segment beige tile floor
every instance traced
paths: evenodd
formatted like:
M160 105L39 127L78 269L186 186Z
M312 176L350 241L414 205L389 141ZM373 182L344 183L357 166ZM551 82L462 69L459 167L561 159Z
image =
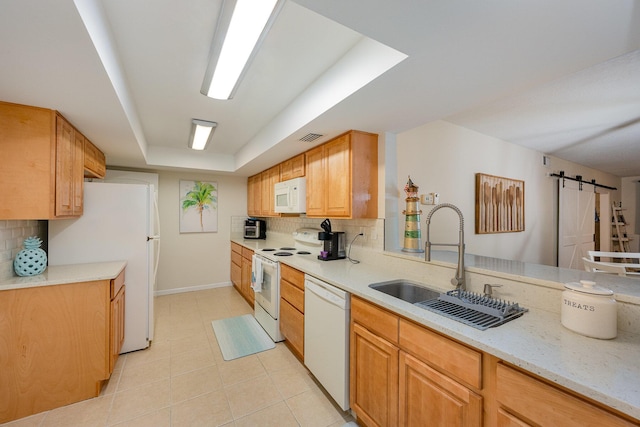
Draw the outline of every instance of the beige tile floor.
M221 288L157 297L155 301L156 317L155 338L150 348L120 356L114 372L99 397L18 420L4 425L14 427L49 427L53 426L76 427L112 426L195 427L221 426L230 427L266 426L339 427L353 418L336 407L284 344L278 343L275 349L231 361L223 361L211 324L212 320L252 313L252 309L232 287Z

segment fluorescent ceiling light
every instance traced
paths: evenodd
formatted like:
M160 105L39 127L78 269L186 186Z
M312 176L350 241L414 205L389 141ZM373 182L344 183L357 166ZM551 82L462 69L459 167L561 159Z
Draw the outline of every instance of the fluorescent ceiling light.
M260 45L268 32L285 0L224 0L217 24L211 48L209 62L202 87L200 92L215 99L231 99L250 62L258 51Z
M217 126L217 122L212 122L194 119L192 121L191 131L189 141L189 147L195 150L204 150L212 138L214 131Z

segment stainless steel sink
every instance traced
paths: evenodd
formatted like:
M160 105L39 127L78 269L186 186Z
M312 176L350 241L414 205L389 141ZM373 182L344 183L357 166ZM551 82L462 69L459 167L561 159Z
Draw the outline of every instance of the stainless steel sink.
M519 306L518 304L493 298L489 296L458 290L454 290L444 293L428 288L418 283L403 279L394 280L370 284L370 288L384 293L417 306L481 330L501 325L520 316L528 310Z
M384 293L412 304L439 298L440 292L426 287L418 283L403 279L397 279L399 280L394 280L370 284L369 287L376 290Z

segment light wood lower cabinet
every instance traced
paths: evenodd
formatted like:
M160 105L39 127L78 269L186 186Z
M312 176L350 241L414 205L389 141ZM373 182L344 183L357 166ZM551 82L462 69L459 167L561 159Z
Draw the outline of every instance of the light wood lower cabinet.
M238 292L241 292L242 280L242 246L236 243L231 242L231 259L230 274L231 282Z
M480 383L480 359L473 350L398 317L394 314L353 296L352 301L351 348L351 407L367 426L482 426L483 400L481 395L460 382L459 378L466 378L468 383Z
M496 357L460 343L357 297L352 295L351 319L350 378L351 407L361 423L369 427L380 426L495 426L502 427L545 426L582 427L610 426L615 427L640 425L639 421L548 382L507 364Z
M304 273L285 264L281 264L280 297L280 329L282 334L286 340L285 342L297 358L304 361Z
M104 381L109 378L118 355L124 332L124 272L116 279L74 283L0 291L0 419L0 423L6 422L90 398L98 396Z
M112 372L115 366L124 342L125 334L125 286L123 284L114 297L112 297L110 305L111 320L110 325L110 356L109 371Z
M251 287L252 263L252 256L254 252L252 250L242 247L241 272L241 280L240 293L253 308L254 304L255 296L253 289Z
M399 348L388 341L372 333L356 322L351 324L350 355L350 406L360 420L370 427L379 426L398 426L398 390Z
M400 350L399 389L399 425L409 427L421 427L427 425L452 427L473 426L478 426L482 425L483 400L481 396L409 354Z
M552 426L575 427L599 427L638 426L639 423L625 420L582 399L547 383L539 380L523 372L499 363L496 370L496 397L499 405L498 418L500 426Z
M253 251L231 241L231 258L230 273L232 284L244 299L253 307L255 296L253 289L251 287L252 259Z

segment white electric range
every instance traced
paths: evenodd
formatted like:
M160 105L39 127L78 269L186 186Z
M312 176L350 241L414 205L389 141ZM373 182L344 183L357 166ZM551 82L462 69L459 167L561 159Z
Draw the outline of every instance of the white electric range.
M295 246L285 246L278 248L266 248L255 252L252 258L252 282L251 286L255 293L254 312L255 318L275 342L284 340L279 328L280 270L280 263L264 256L260 253L269 253L276 257L293 256L311 256L318 253L322 244L318 237L318 232L323 230L305 228L296 230L293 234Z

